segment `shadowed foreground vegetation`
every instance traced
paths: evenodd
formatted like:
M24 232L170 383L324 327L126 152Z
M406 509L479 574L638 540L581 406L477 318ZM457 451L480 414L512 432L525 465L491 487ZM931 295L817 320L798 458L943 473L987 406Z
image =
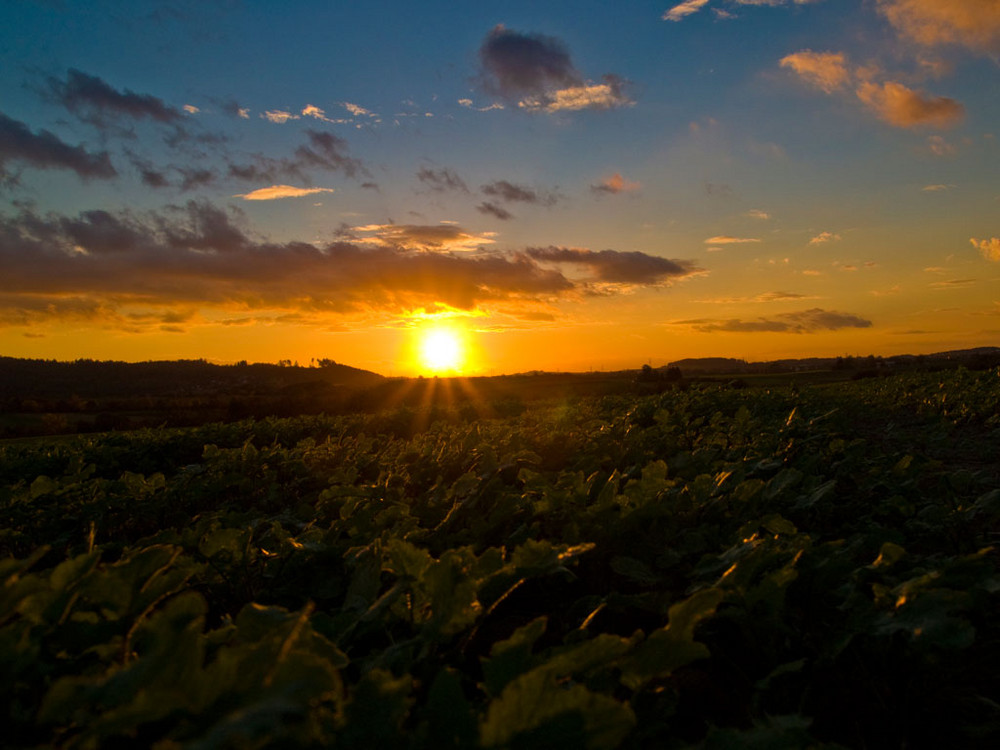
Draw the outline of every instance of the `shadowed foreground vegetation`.
M5 747L358 747L993 748L1000 736L1000 577L997 570L1000 521L1000 371L957 371L822 385L749 389L704 382L654 393L563 398L487 418L458 406L404 406L373 414L319 415L7 443L0 453L0 663Z

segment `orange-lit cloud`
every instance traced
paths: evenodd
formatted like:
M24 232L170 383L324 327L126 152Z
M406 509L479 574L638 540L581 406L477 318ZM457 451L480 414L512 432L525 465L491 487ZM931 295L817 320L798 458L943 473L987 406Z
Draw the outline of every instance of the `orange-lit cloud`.
M859 84L856 92L859 99L881 119L894 126L907 128L926 125L941 127L951 127L964 117L964 108L961 103L946 97L931 97L919 91L915 91L898 82L888 81L881 84L870 81L864 81Z
M273 200L287 198L301 197L321 193L331 193L335 191L330 188L300 188L287 185L272 185L272 186L258 189L246 194L239 194L234 196L245 200L256 201Z
M987 260L996 262L1000 262L1000 238L992 237L993 238L979 240L974 238L969 238L972 245L978 249Z
M455 223L442 223L435 225L396 224L376 224L353 227L354 231L369 241L385 246L436 251L472 251L495 242L495 233L491 232L476 234L468 232Z
M260 117L276 124L283 124L291 120L296 120L300 118L300 116L290 112L281 110L273 110L269 111L266 111L260 115Z
M706 244L716 245L733 244L758 243L762 241L758 238L747 238L724 235L709 237L703 241Z
M840 235L828 231L824 231L810 239L809 244L821 244L833 241L837 241L841 239Z
M602 180L598 183L590 186L592 191L599 194L617 194L625 192L634 192L640 189L641 185L637 182L625 179L619 172L614 174Z
M868 328L873 326L871 321L854 314L813 308L803 311L784 313L771 317L761 317L754 319L699 319L675 321L676 325L687 325L702 333L721 332L754 333L768 332L775 333L812 333L849 328Z
M662 15L662 19L677 22L692 14L696 13L708 4L709 0L685 0L685 1L671 8Z
M761 220L768 220L771 218L770 214L762 210L758 209L752 209L747 211L744 215L750 218Z
M786 56L779 61L781 66L792 70L808 83L828 93L844 87L850 81L850 74L846 64L846 57L843 53L823 52L814 52L810 50L804 50Z
M878 0L879 9L902 36L921 45L930 46L953 44L996 57L1000 54L1000 4L994 0Z

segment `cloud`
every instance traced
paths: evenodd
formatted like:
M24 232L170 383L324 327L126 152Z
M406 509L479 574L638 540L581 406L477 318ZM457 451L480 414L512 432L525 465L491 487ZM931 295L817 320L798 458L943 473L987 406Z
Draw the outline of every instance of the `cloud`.
M358 228L371 239L357 242L338 241L319 246L297 241L278 243L254 238L242 225L241 213L221 210L208 202L191 202L159 212L143 213L92 211L73 217L24 211L12 216L0 215L0 317L10 322L12 316L77 300L82 313L112 321L115 309L124 316L131 308L164 314L169 310L210 308L247 315L247 311L321 313L325 312L396 311L437 303L467 310L486 302L545 300L579 290L578 283L518 252L422 252L413 248L453 249L463 243L483 246L490 238L471 234L454 224L428 227L384 225Z
M927 138L927 146L929 151L936 156L948 156L956 153L957 149L954 145L949 143L941 135L932 135Z
M1000 238L994 237L992 238L979 240L974 238L970 238L971 244L979 250L985 259L996 262L1000 262Z
M688 261L672 260L636 251L625 252L612 250L593 251L585 249L548 246L543 248L528 248L525 253L532 259L548 263L577 265L587 268L594 276L597 281L610 283L640 285L655 285L703 271Z
M529 111L544 111L550 113L562 111L576 111L586 109L606 110L632 105L633 101L625 92L626 82L617 76L605 75L604 83L596 84L592 83L558 90L541 95L527 97L519 102L518 106Z
M233 196L252 201L274 200L279 199L300 197L322 193L332 193L335 191L330 188L300 188L287 185L272 185L272 186L258 189L246 194L240 194Z
M758 243L762 241L758 238L746 238L724 235L707 238L704 242L706 244L716 245L733 244Z
M630 105L632 101L625 92L626 82L616 75L604 75L601 83L588 82L575 67L568 51L560 39L547 35L515 32L499 24L489 32L480 47L481 83L485 90L511 102L517 102L520 108L530 111L554 112L587 109L608 109Z
M686 0L663 13L662 19L677 22L692 14L696 13L708 4L709 0Z
M367 235L367 240L383 246L436 251L470 251L479 249L486 245L494 244L493 233L474 234L466 231L459 225L451 222L434 225L394 224L376 224L353 227L353 230L361 235Z
M815 236L809 240L809 245L817 244L821 244L834 241L839 241L842 237L838 234L832 233L827 231L823 231L819 235Z
M188 104L184 104L182 109L189 114L195 114L200 112L200 108L196 106Z
M920 189L925 192L939 192L949 190L957 187L953 184L929 184Z
M166 124L176 123L183 118L182 111L167 104L155 96L135 93L129 90L118 91L98 77L89 75L75 69L69 69L65 81L48 78L49 95L68 110L85 121L98 126L105 126L112 115L123 116L138 120L147 119Z
M276 124L283 124L291 120L295 120L300 119L300 116L288 111L278 110L270 110L261 114L260 117Z
M69 169L84 179L96 178L109 179L117 175L107 152L91 153L81 145L71 146L49 131L43 130L35 133L24 123L13 119L0 112L0 181L11 180L16 181L15 177L7 175L6 164L10 162L26 164L38 169Z
M558 194L553 191L539 191L527 186L512 183L506 180L497 180L480 187L482 193L490 197L506 202L523 203L550 207L558 201Z
M935 282L928 285L929 287L937 289L943 289L960 288L973 285L978 281L975 279L969 279L951 279L939 282Z
M894 126L907 128L927 125L939 127L951 127L964 117L964 108L962 104L953 99L945 97L931 97L920 91L915 91L898 82L888 81L881 84L870 81L864 81L859 84L856 92L859 99L881 119Z
M846 58L843 53L823 52L814 52L810 50L805 50L788 55L781 59L780 66L791 69L809 84L821 89L827 93L831 93L845 86L850 81L850 74L846 65Z
M506 221L514 218L514 215L503 207L491 202L484 202L476 206L476 209L480 212L484 214L490 215L500 220Z
M752 218L760 220L769 220L772 216L766 212L762 210L756 209L752 209L743 214L749 218Z
M416 174L417 179L431 190L435 192L447 192L451 191L469 193L469 189L464 181L459 175L449 168L433 169L426 167L421 167Z
M973 51L996 57L1000 56L1000 4L993 0L877 0L879 10L903 37L922 46L957 45Z
M305 131L308 139L308 145L301 146L294 152L299 164L295 166L308 167L318 167L334 171L340 171L349 177L354 177L359 174L369 174L360 160L347 156L346 151L348 146L345 140L333 134L309 129Z
M356 117L364 116L374 118L379 117L376 114L356 104L349 102L343 102L341 105Z
M750 320L738 319L700 319L676 321L679 325L688 325L700 332L730 332L745 333L762 332L785 333L812 333L849 328L871 328L873 322L854 314L813 308L803 311L784 313L770 317L762 317Z
M598 194L617 194L625 192L635 192L641 187L640 183L627 180L619 173L615 173L596 184L592 184L589 189Z

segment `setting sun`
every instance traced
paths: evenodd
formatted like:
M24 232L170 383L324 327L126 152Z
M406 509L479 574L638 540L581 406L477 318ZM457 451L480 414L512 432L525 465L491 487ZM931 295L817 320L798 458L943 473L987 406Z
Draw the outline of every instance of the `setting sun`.
M435 373L452 372L460 372L463 368L465 357L465 349L461 335L458 331L448 328L434 328L422 332L419 348L419 358L422 369Z

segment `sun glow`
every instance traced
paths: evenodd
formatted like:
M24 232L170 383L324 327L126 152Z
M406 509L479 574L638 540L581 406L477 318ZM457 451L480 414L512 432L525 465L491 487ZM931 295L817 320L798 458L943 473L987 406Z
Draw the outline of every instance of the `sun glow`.
M461 373L465 365L466 356L465 345L461 332L453 328L445 327L434 327L423 330L420 335L419 350L419 362L421 369L433 373Z

